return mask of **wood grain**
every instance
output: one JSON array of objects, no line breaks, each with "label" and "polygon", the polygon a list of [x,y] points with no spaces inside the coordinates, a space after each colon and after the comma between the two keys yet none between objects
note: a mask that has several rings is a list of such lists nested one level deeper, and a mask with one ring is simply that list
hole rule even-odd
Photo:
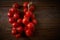
[{"label": "wood grain", "polygon": [[60,36],[59,32],[60,33],[59,29],[60,31],[60,24],[59,26],[60,22],[59,23],[60,19],[60,15],[59,17],[60,13],[59,15],[60,11],[57,9],[59,9],[57,5],[56,7],[57,3],[56,1],[51,1],[45,0],[47,1],[42,0],[44,1],[40,0],[32,0],[33,3],[36,7],[36,9],[34,13],[38,22],[38,24],[36,26],[36,30],[33,37],[27,38],[22,38],[24,37],[17,39],[11,35],[11,27],[12,27],[10,23],[9,25],[8,19],[8,15],[7,17],[8,10],[12,5],[13,3],[17,2],[21,5],[22,5],[24,1],[26,1],[29,1],[27,0],[21,1],[23,0],[4,0],[6,1],[2,0],[0,2],[0,40],[58,40],[59,35]]}]

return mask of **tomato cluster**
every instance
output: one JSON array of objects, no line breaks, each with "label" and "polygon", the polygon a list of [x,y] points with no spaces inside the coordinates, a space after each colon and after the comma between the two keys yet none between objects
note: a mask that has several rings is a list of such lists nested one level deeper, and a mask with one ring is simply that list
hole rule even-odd
[{"label": "tomato cluster", "polygon": [[[20,11],[19,8],[21,6],[18,3],[13,4],[12,8],[10,8],[8,14],[9,19],[8,19],[10,24],[12,24],[12,31],[11,32],[15,37],[18,38],[20,37],[24,34],[28,37],[32,36],[35,29],[35,24],[37,24],[37,22],[33,13],[34,10],[34,6],[32,5],[29,7],[29,9],[28,9],[28,4],[29,4],[29,2],[24,2],[24,4],[23,4],[23,11]],[[29,10],[29,11],[28,11]]]}]

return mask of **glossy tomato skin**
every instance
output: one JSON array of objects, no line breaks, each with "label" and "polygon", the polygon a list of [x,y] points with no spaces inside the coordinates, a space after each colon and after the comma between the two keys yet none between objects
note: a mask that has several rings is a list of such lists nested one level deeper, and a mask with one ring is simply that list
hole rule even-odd
[{"label": "glossy tomato skin", "polygon": [[19,33],[22,33],[23,32],[23,28],[24,27],[20,26],[16,28]]},{"label": "glossy tomato skin", "polygon": [[33,12],[35,9],[34,5],[31,5],[29,9],[29,10]]},{"label": "glossy tomato skin", "polygon": [[25,9],[28,5],[28,2],[24,2],[23,6]]},{"label": "glossy tomato skin", "polygon": [[13,14],[18,10],[15,8],[10,8],[9,11],[12,15]]},{"label": "glossy tomato skin", "polygon": [[12,23],[14,22],[14,19],[13,18],[9,18],[9,23],[13,24]]},{"label": "glossy tomato skin", "polygon": [[34,28],[34,24],[32,22],[28,24],[27,27],[30,28]]},{"label": "glossy tomato skin", "polygon": [[25,13],[29,10],[26,8],[23,9],[24,13]]},{"label": "glossy tomato skin", "polygon": [[27,15],[24,15],[24,19],[25,18],[29,20],[30,16],[29,18]]},{"label": "glossy tomato skin", "polygon": [[15,22],[13,23],[12,24],[13,27],[18,27],[18,23]]},{"label": "glossy tomato skin", "polygon": [[22,23],[22,19],[18,18],[20,19],[17,19],[17,23],[19,24]]},{"label": "glossy tomato skin", "polygon": [[12,15],[14,14],[12,14],[8,12],[8,16],[9,18],[14,16]]},{"label": "glossy tomato skin", "polygon": [[19,18],[19,14],[17,13],[16,12],[13,16],[14,19],[18,19]]},{"label": "glossy tomato skin", "polygon": [[21,37],[21,34],[16,34],[15,37],[17,38]]},{"label": "glossy tomato skin", "polygon": [[28,24],[27,27],[29,30],[34,31],[35,29],[34,24],[32,22]]},{"label": "glossy tomato skin", "polygon": [[33,16],[32,15],[32,12],[31,11],[27,11],[25,15],[29,17]]},{"label": "glossy tomato skin", "polygon": [[31,21],[35,24],[37,24],[37,20],[35,19],[34,19]]},{"label": "glossy tomato skin", "polygon": [[26,24],[25,25],[29,23],[29,20],[27,18],[23,18],[22,23]]},{"label": "glossy tomato skin", "polygon": [[14,8],[19,8],[19,4],[17,3],[15,3],[11,6]]},{"label": "glossy tomato skin", "polygon": [[31,30],[26,30],[25,32],[26,36],[31,37],[32,35],[33,34]]},{"label": "glossy tomato skin", "polygon": [[12,34],[15,35],[17,33],[16,29],[13,28],[12,30]]},{"label": "glossy tomato skin", "polygon": [[16,30],[16,28],[14,27],[12,27],[12,30]]}]

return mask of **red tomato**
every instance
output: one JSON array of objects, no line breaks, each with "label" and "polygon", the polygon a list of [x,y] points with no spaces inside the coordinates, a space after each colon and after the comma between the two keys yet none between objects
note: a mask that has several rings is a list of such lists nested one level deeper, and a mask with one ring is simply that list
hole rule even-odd
[{"label": "red tomato", "polygon": [[16,30],[16,28],[14,27],[12,27],[12,30]]},{"label": "red tomato", "polygon": [[21,37],[21,34],[16,34],[15,37],[17,38]]},{"label": "red tomato", "polygon": [[31,21],[35,24],[37,24],[37,23],[36,19],[34,19]]},{"label": "red tomato", "polygon": [[14,8],[10,8],[9,11],[9,12],[13,14],[18,10]]},{"label": "red tomato", "polygon": [[28,2],[24,2],[23,7],[27,7],[28,6]]},{"label": "red tomato", "polygon": [[30,17],[32,16],[32,12],[31,11],[27,11],[26,14],[29,18]]},{"label": "red tomato", "polygon": [[22,19],[18,19],[17,22],[18,23],[22,23]]},{"label": "red tomato", "polygon": [[13,27],[17,27],[19,25],[15,22],[13,23],[12,24]]},{"label": "red tomato", "polygon": [[13,14],[9,13],[8,12],[8,17],[13,17]]},{"label": "red tomato", "polygon": [[22,33],[23,29],[23,28],[24,27],[20,26],[16,28],[19,33]]},{"label": "red tomato", "polygon": [[26,18],[23,18],[22,22],[25,24],[26,24],[30,21]]},{"label": "red tomato", "polygon": [[12,7],[17,8],[19,8],[19,4],[18,3],[14,3]]},{"label": "red tomato", "polygon": [[23,12],[24,11],[25,14],[28,10],[27,8],[24,8]]},{"label": "red tomato", "polygon": [[35,9],[33,5],[31,5],[29,9],[30,11],[34,11],[34,9]]},{"label": "red tomato", "polygon": [[30,37],[31,35],[32,37],[32,31],[30,30],[26,30],[25,34],[26,32],[26,36]]},{"label": "red tomato", "polygon": [[14,19],[18,19],[19,18],[19,14],[17,13],[16,12],[13,16]]},{"label": "red tomato", "polygon": [[29,30],[34,31],[35,27],[34,29],[34,24],[33,23],[29,23],[27,26]]},{"label": "red tomato", "polygon": [[12,33],[14,36],[17,32],[15,29],[12,29]]},{"label": "red tomato", "polygon": [[24,15],[24,18],[28,19],[30,18],[26,15]]},{"label": "red tomato", "polygon": [[31,17],[33,19],[35,19],[35,15],[33,13]]},{"label": "red tomato", "polygon": [[13,18],[9,18],[9,22],[12,24],[14,21],[14,19]]},{"label": "red tomato", "polygon": [[34,24],[32,23],[30,23],[26,26],[31,29],[34,28]]}]

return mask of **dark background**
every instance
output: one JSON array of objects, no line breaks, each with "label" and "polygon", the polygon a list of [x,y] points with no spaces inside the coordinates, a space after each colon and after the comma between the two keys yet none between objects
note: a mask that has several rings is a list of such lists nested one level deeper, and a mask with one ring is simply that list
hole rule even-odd
[{"label": "dark background", "polygon": [[[60,5],[58,0],[31,0],[33,3],[34,5],[35,3],[36,8],[34,13],[38,22],[38,24],[36,26],[35,36],[28,38],[23,38],[23,37],[18,39],[19,40],[30,40],[28,39],[32,40],[59,40],[60,39],[59,37],[60,35],[60,21],[59,23],[60,19]],[[0,40],[17,40],[16,38],[11,35],[11,24],[9,24],[8,19],[7,12],[8,14],[8,9],[11,8],[12,4],[16,2],[18,2],[21,6],[23,3],[23,2],[27,1],[31,1],[29,0],[0,0]],[[59,39],[58,39],[58,38],[59,38]]]}]

